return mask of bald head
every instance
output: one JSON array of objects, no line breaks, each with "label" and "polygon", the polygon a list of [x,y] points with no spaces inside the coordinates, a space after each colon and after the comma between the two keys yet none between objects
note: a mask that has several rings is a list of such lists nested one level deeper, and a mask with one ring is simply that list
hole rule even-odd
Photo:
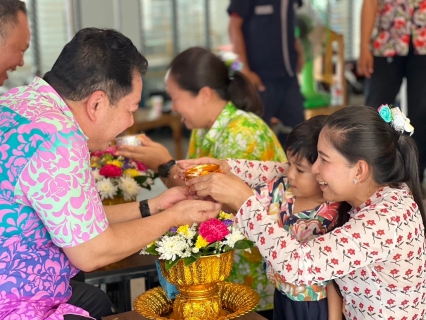
[{"label": "bald head", "polygon": [[4,81],[8,78],[7,71],[14,71],[18,66],[22,66],[24,63],[24,52],[28,49],[30,42],[30,28],[25,4],[23,1],[15,0],[0,0],[0,86],[3,85]]}]

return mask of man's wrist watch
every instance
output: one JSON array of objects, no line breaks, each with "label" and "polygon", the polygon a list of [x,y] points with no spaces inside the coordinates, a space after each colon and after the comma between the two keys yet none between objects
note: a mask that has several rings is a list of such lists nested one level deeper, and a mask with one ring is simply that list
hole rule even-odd
[{"label": "man's wrist watch", "polygon": [[176,161],[175,160],[171,160],[163,164],[158,167],[158,173],[161,178],[168,178],[170,174],[171,168],[176,165]]}]

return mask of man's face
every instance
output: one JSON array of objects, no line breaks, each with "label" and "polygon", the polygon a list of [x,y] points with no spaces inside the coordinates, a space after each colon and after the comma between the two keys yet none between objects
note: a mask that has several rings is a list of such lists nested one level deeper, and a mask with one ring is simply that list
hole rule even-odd
[{"label": "man's face", "polygon": [[134,121],[134,112],[136,112],[139,106],[141,100],[143,83],[141,75],[137,73],[134,73],[132,84],[132,92],[122,98],[113,106],[108,102],[103,105],[101,116],[98,117],[97,123],[93,124],[95,129],[93,133],[89,135],[89,139],[88,143],[90,151],[106,150],[109,146],[109,142],[115,139],[120,134],[133,125]]},{"label": "man's face", "polygon": [[18,14],[18,24],[9,26],[8,29],[6,42],[0,36],[0,86],[4,85],[4,81],[8,78],[7,71],[14,71],[19,66],[24,66],[24,52],[28,49],[30,42],[30,28],[28,18],[23,12],[19,11]]}]

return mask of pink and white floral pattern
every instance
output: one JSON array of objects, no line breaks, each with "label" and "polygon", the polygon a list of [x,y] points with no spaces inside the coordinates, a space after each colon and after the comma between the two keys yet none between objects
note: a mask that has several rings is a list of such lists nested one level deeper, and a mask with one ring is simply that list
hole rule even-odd
[{"label": "pink and white floral pattern", "polygon": [[69,280],[77,271],[60,248],[80,245],[101,233],[109,226],[91,174],[89,153],[85,137],[68,107],[58,94],[42,79],[36,77],[29,86],[12,89],[0,98],[0,276],[0,319],[63,319],[64,314],[76,314],[90,317],[86,311],[66,303],[72,295]]}]

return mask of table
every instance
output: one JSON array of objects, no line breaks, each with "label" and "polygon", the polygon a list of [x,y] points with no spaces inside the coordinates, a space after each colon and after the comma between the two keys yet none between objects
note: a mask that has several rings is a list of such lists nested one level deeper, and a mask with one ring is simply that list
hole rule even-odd
[{"label": "table", "polygon": [[146,278],[146,290],[151,289],[158,284],[157,281],[157,272],[155,262],[158,256],[148,255],[141,255],[136,253],[122,260],[98,269],[94,271],[85,273],[85,282],[94,285],[115,283],[119,283],[121,295],[120,303],[117,307],[118,312],[123,312],[132,309],[132,303],[130,293],[130,280],[143,277]]},{"label": "table", "polygon": [[[104,320],[148,320],[148,319],[140,315],[136,312],[134,311],[130,311],[132,312],[127,312],[110,316],[102,318]],[[236,319],[247,320],[265,320],[267,319],[254,312],[251,312],[238,318]]]},{"label": "table", "polygon": [[139,108],[134,115],[135,123],[125,132],[128,134],[136,134],[141,131],[145,131],[157,128],[166,127],[171,127],[173,134],[173,139],[175,143],[175,154],[176,160],[183,159],[182,144],[182,120],[181,115],[173,112],[169,113],[163,113],[154,119],[150,119],[150,114],[151,110],[143,108]]}]

